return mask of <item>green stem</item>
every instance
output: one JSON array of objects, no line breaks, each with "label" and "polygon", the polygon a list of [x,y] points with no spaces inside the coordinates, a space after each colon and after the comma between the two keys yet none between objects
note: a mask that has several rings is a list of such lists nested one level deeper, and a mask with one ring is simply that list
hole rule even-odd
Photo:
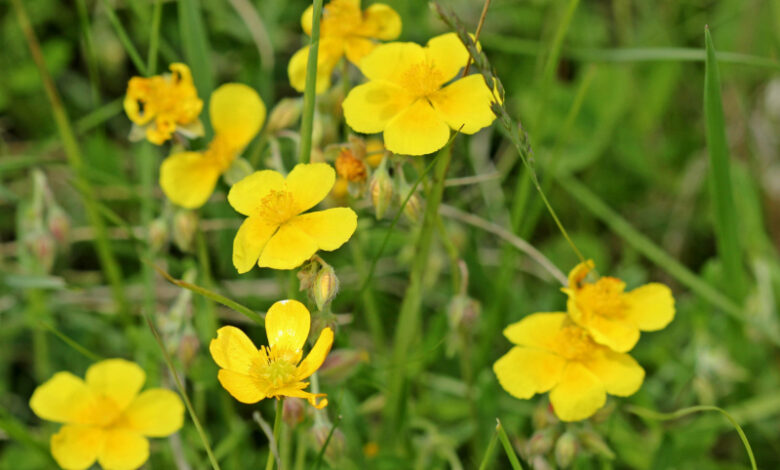
[{"label": "green stem", "polygon": [[497,419],[496,431],[509,460],[513,470],[524,470],[518,458],[512,445],[504,428],[499,419]]},{"label": "green stem", "polygon": [[153,76],[156,72],[160,28],[162,12],[162,0],[156,0],[153,13],[150,39],[149,42],[149,47],[147,59],[147,73]]},{"label": "green stem", "polygon": [[86,4],[86,0],[77,0],[76,5],[78,12],[79,20],[84,39],[84,43],[88,75],[89,73],[93,101],[93,105],[97,105],[99,101],[99,89],[100,83],[98,66],[93,39],[92,38],[88,12]]},{"label": "green stem", "polygon": [[[374,347],[377,353],[383,354],[386,348],[384,335],[384,331],[374,290],[369,286],[360,292],[362,305],[365,310],[366,319],[372,336]],[[361,234],[362,232],[358,231],[349,245],[356,268],[360,277],[366,279],[368,275],[368,269],[363,251],[364,243]]]},{"label": "green stem", "polygon": [[494,458],[495,449],[498,441],[498,433],[494,432],[486,450],[478,470],[487,470],[492,462]]},{"label": "green stem", "polygon": [[275,445],[278,450],[280,447],[279,442],[283,410],[283,406],[284,398],[277,398],[276,405],[274,423],[273,432],[274,442],[270,443],[268,459],[266,465],[266,470],[273,470],[275,461],[274,453],[270,447]]},{"label": "green stem", "polygon": [[147,68],[143,61],[140,54],[133,44],[117,15],[113,7],[108,0],[102,0],[102,5],[106,11],[109,20],[125,50],[138,71],[142,75],[147,76],[148,72]]},{"label": "green stem", "polygon": [[423,278],[428,266],[429,254],[444,188],[444,181],[451,161],[452,153],[451,145],[447,145],[439,153],[434,171],[433,183],[427,196],[424,216],[420,233],[416,243],[415,257],[410,274],[410,280],[401,305],[398,320],[398,326],[396,330],[389,377],[389,390],[387,396],[388,403],[385,409],[386,418],[385,427],[387,441],[392,444],[398,442],[398,438],[404,434],[399,427],[403,421],[401,417],[403,410],[407,360],[413,340],[418,336],[421,321],[420,317],[423,289]]},{"label": "green stem", "polygon": [[103,361],[102,357],[82,346],[77,342],[47,322],[48,321],[39,320],[38,325],[53,334],[69,346],[81,354],[95,362]]},{"label": "green stem", "polygon": [[[142,146],[138,159],[141,190],[141,219],[142,225],[145,229],[145,243],[143,247],[143,256],[149,260],[153,260],[155,254],[151,243],[149,229],[153,220],[155,200],[154,196],[155,162],[155,157],[152,144],[145,142]],[[154,314],[156,302],[156,291],[154,283],[154,267],[147,263],[142,263],[142,267],[144,291],[144,310],[150,315]]]},{"label": "green stem", "polygon": [[299,160],[302,164],[310,161],[312,145],[313,120],[316,97],[316,89],[317,67],[320,28],[323,0],[313,0],[313,14],[310,46],[307,65],[306,78],[304,96],[304,104],[301,124],[300,139],[301,137]]},{"label": "green stem", "polygon": [[74,135],[66,112],[46,66],[39,44],[21,0],[12,0],[12,4],[17,14],[20,26],[25,36],[32,55],[40,74],[65,151],[69,165],[75,176],[77,182],[82,189],[82,196],[88,219],[94,231],[97,254],[102,268],[111,286],[112,295],[117,309],[120,313],[126,313],[126,300],[123,288],[121,270],[114,256],[104,223],[98,208],[93,188],[84,173],[85,169],[80,149]]}]

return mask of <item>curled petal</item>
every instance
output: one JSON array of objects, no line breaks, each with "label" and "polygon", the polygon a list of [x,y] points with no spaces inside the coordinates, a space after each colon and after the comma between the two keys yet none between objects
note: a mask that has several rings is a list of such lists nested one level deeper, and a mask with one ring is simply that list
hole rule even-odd
[{"label": "curled petal", "polygon": [[595,342],[610,348],[618,352],[628,352],[635,346],[639,339],[640,335],[639,329],[629,322],[617,319],[611,319],[603,316],[586,313],[578,304],[575,298],[570,298],[567,302],[567,307],[569,315],[572,320],[590,333]]},{"label": "curled petal", "polygon": [[317,341],[307,356],[298,366],[296,374],[298,380],[302,380],[310,376],[319,369],[330,351],[333,343],[334,335],[333,330],[329,328],[324,328],[321,333]]}]

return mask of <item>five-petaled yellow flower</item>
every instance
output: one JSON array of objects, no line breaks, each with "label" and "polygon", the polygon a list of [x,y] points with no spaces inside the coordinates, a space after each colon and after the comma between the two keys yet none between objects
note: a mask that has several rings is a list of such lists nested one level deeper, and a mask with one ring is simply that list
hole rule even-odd
[{"label": "five-petaled yellow flower", "polygon": [[275,269],[292,269],[298,267],[318,250],[334,251],[343,245],[353,234],[357,226],[357,216],[353,209],[342,207],[307,213],[303,213],[316,205],[327,196],[335,182],[335,171],[326,163],[297,164],[286,178],[276,171],[268,170],[257,171],[232,186],[228,195],[228,201],[235,210],[247,217],[240,227],[235,237],[233,249],[233,263],[240,274],[251,270],[254,264]]},{"label": "five-petaled yellow flower", "polygon": [[109,359],[97,363],[88,368],[85,381],[69,372],[59,372],[35,390],[30,400],[30,406],[34,413],[43,419],[64,424],[59,431],[51,437],[51,452],[58,464],[66,470],[82,470],[91,467],[97,460],[105,470],[133,470],[142,466],[149,456],[149,443],[146,437],[163,437],[173,434],[182,427],[184,408],[178,395],[170,390],[155,388],[139,393],[145,381],[145,373],[137,364],[121,359]]},{"label": "five-petaled yellow flower", "polygon": [[147,78],[141,77],[134,77],[129,80],[124,103],[125,112],[131,121],[142,129],[147,139],[154,144],[160,145],[171,138],[176,130],[189,137],[201,136],[204,130],[198,118],[204,104],[198,97],[193,82],[190,70],[185,64],[175,63],[170,65],[171,74],[160,75]]},{"label": "five-petaled yellow flower", "polygon": [[[392,40],[397,38],[401,31],[401,18],[390,6],[380,3],[373,4],[364,11],[361,11],[361,0],[331,0],[324,8],[320,25],[320,39],[318,57],[316,92],[321,93],[329,88],[332,71],[342,57],[346,55],[347,59],[358,66],[365,55],[372,51],[376,44],[375,40]],[[309,49],[307,45],[295,53],[288,66],[288,73],[291,85],[299,92],[304,92]],[[313,7],[309,6],[302,16],[301,23],[305,34],[311,35],[313,15]]]},{"label": "five-petaled yellow flower", "polygon": [[310,328],[310,313],[303,304],[295,300],[284,300],[273,303],[265,318],[265,327],[269,345],[258,349],[242,331],[232,326],[223,327],[218,330],[217,337],[211,341],[209,349],[214,360],[219,366],[218,378],[223,387],[240,402],[251,404],[267,398],[293,397],[304,398],[319,410],[328,404],[325,394],[314,394],[304,391],[308,384],[305,380],[320,368],[331,348],[333,341],[333,331],[326,326],[307,356],[302,360],[302,349],[308,337]]},{"label": "five-petaled yellow flower", "polygon": [[593,261],[587,261],[576,266],[569,274],[569,287],[562,290],[568,295],[567,310],[573,321],[587,330],[595,341],[619,352],[629,352],[639,340],[640,331],[656,331],[664,328],[673,320],[675,312],[674,300],[670,289],[661,283],[650,283],[628,292],[624,292],[625,284],[622,280],[611,277],[602,277],[594,283],[583,282],[588,273],[594,268]]},{"label": "five-petaled yellow flower", "polygon": [[212,95],[209,106],[209,113],[215,135],[205,152],[183,152],[172,155],[163,161],[160,171],[160,184],[167,197],[177,205],[192,209],[202,206],[212,194],[218,179],[230,166],[259,131],[265,119],[266,109],[261,97],[251,88],[242,84],[231,83],[220,86]]},{"label": "five-petaled yellow flower", "polygon": [[607,394],[619,396],[630,396],[638,390],[644,380],[644,369],[628,354],[615,352],[604,346],[595,343],[585,330],[571,321],[565,313],[535,313],[506,328],[503,333],[509,340],[517,345],[495,363],[493,368],[502,387],[516,398],[527,399],[538,393],[550,392],[550,401],[557,416],[564,421],[576,421],[588,418],[605,404]]},{"label": "five-petaled yellow flower", "polygon": [[421,155],[432,153],[444,147],[450,137],[450,128],[470,135],[491,124],[495,118],[491,105],[494,96],[481,75],[475,74],[455,79],[467,62],[469,54],[454,32],[432,38],[425,47],[412,43],[392,43],[378,46],[360,62],[360,69],[369,81],[352,89],[343,103],[344,116],[349,126],[357,132],[369,134],[383,132],[385,147],[396,154]]}]

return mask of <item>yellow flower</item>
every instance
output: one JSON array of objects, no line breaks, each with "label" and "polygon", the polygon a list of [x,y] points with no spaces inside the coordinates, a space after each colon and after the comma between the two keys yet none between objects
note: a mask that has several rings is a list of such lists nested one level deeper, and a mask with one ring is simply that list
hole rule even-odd
[{"label": "yellow flower", "polygon": [[173,132],[178,131],[190,136],[200,136],[204,132],[198,118],[204,104],[198,97],[189,68],[183,63],[175,63],[170,65],[171,74],[154,76],[149,78],[134,77],[129,80],[123,107],[130,120],[138,126],[142,126],[146,137],[152,143],[160,145],[171,138]]},{"label": "yellow flower", "polygon": [[517,345],[495,363],[493,369],[502,387],[513,396],[520,399],[530,399],[534,394],[550,391],[550,401],[557,416],[563,421],[576,421],[588,418],[605,404],[607,394],[619,396],[630,396],[638,390],[644,380],[644,369],[628,354],[615,352],[594,342],[585,330],[573,323],[565,313],[535,313],[506,328],[503,333],[509,340]]},{"label": "yellow flower", "polygon": [[160,170],[160,184],[167,197],[177,205],[192,209],[202,206],[212,194],[218,179],[231,165],[262,127],[266,113],[265,105],[259,95],[251,88],[242,84],[230,83],[220,86],[211,96],[209,110],[210,118],[215,134],[207,149],[203,152],[183,152],[172,155],[163,161]]},{"label": "yellow flower", "polygon": [[223,387],[236,399],[243,403],[251,404],[267,398],[292,397],[304,398],[319,410],[328,404],[325,398],[317,402],[324,394],[314,394],[304,391],[309,383],[303,381],[319,369],[330,350],[333,342],[333,332],[329,327],[323,330],[308,355],[302,360],[302,349],[309,335],[310,323],[310,313],[303,304],[295,300],[284,300],[274,303],[268,311],[265,320],[265,327],[269,345],[258,350],[250,339],[238,328],[227,326],[219,329],[216,338],[211,341],[209,349],[214,360],[220,367],[218,378]]},{"label": "yellow flower", "polygon": [[562,289],[568,296],[567,309],[573,321],[587,330],[595,341],[619,352],[626,352],[631,350],[639,339],[640,331],[656,331],[664,328],[673,320],[675,312],[674,301],[671,291],[667,286],[659,283],[650,283],[628,292],[624,292],[625,283],[619,279],[611,277],[603,277],[594,283],[582,282],[594,266],[593,261],[587,261],[576,266],[569,274],[569,287]]},{"label": "yellow flower", "polygon": [[256,263],[261,267],[269,267],[275,269],[292,269],[298,267],[318,250],[334,251],[352,237],[357,225],[357,216],[352,209],[342,207],[307,213],[303,213],[316,205],[326,197],[334,185],[335,175],[334,169],[325,163],[297,164],[286,178],[276,171],[268,170],[258,171],[236,183],[228,193],[228,201],[235,210],[247,217],[237,232],[233,247],[233,263],[239,273],[246,273]]},{"label": "yellow flower", "polygon": [[468,52],[454,32],[432,38],[425,47],[412,43],[392,43],[376,47],[360,64],[360,69],[369,81],[352,89],[343,103],[344,115],[349,126],[357,132],[369,134],[383,132],[385,147],[396,154],[423,155],[437,151],[448,142],[451,128],[467,134],[473,134],[492,123],[496,117],[490,107],[494,96],[481,75],[477,74],[455,79],[468,60]]},{"label": "yellow flower", "polygon": [[[376,40],[392,40],[397,38],[401,31],[401,18],[390,6],[377,2],[361,12],[360,0],[331,0],[324,8],[320,25],[320,39],[318,57],[316,91],[320,93],[330,88],[330,79],[333,69],[344,55],[355,65],[359,65],[364,56],[373,50]],[[299,92],[304,92],[309,46],[301,49],[294,54],[288,66],[288,73],[291,85]],[[305,34],[311,35],[313,9],[311,5],[302,15],[301,24]]]},{"label": "yellow flower", "polygon": [[51,437],[51,452],[60,467],[69,470],[81,470],[89,468],[97,460],[104,469],[119,470],[132,470],[141,467],[149,457],[149,443],[146,437],[163,437],[173,434],[182,427],[184,408],[178,395],[170,390],[155,388],[139,393],[145,381],[145,373],[137,364],[121,359],[108,359],[94,364],[88,369],[84,380],[68,372],[59,372],[35,390],[30,400],[30,407],[36,415],[45,420],[64,423],[58,432]]}]

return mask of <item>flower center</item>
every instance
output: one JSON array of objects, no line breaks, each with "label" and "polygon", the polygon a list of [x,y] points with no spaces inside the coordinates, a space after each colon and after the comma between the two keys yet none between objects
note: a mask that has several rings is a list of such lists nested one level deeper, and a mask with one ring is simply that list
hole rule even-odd
[{"label": "flower center", "polygon": [[293,197],[290,192],[283,190],[271,190],[268,194],[261,199],[258,211],[258,215],[270,224],[277,225],[281,225],[293,217],[296,213]]},{"label": "flower center", "polygon": [[78,412],[76,421],[81,424],[87,424],[100,427],[108,428],[120,418],[121,411],[114,401],[105,395],[97,395],[88,406]]},{"label": "flower center", "polygon": [[415,98],[426,98],[435,92],[439,90],[444,77],[441,72],[436,68],[435,63],[426,60],[413,65],[406,70],[401,77],[401,83],[403,88]]},{"label": "flower center", "polygon": [[295,373],[297,368],[296,366],[301,358],[301,353],[284,349],[274,348],[263,346],[260,351],[265,360],[260,364],[257,364],[254,374],[270,385],[272,390],[282,388],[296,381]]},{"label": "flower center", "polygon": [[626,285],[620,280],[613,277],[602,277],[595,283],[582,285],[577,294],[577,302],[584,307],[585,311],[590,312],[596,315],[614,319],[620,319],[626,316],[626,304],[623,298],[623,292]]},{"label": "flower center", "polygon": [[557,351],[559,355],[569,360],[586,360],[597,346],[588,334],[586,330],[574,324],[567,324],[561,328],[558,338]]}]

